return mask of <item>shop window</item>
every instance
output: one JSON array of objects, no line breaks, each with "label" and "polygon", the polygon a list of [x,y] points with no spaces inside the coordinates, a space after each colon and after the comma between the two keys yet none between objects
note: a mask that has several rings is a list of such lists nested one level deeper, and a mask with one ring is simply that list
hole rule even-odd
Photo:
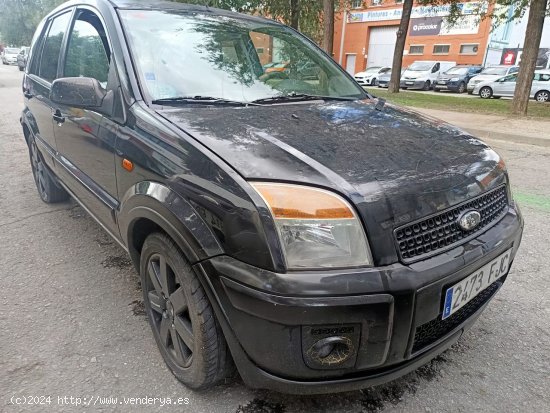
[{"label": "shop window", "polygon": [[477,54],[478,50],[478,44],[461,44],[460,47],[460,54],[469,54],[473,55]]},{"label": "shop window", "polygon": [[422,55],[424,52],[424,45],[410,45],[409,48],[409,54],[412,55]]},{"label": "shop window", "polygon": [[353,0],[352,4],[352,8],[355,9],[359,9],[363,7],[363,0]]},{"label": "shop window", "polygon": [[383,2],[383,0],[371,0],[371,4],[374,6],[381,5]]},{"label": "shop window", "polygon": [[434,45],[433,50],[433,54],[449,54],[450,46],[451,45],[445,44],[437,44],[439,45]]}]

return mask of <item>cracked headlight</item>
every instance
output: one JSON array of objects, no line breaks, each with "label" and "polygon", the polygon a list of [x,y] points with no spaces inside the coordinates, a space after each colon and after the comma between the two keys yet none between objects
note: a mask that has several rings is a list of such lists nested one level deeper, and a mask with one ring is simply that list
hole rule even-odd
[{"label": "cracked headlight", "polygon": [[261,196],[269,208],[275,223],[288,269],[352,267],[373,265],[371,254],[363,227],[354,210],[348,202],[340,196],[329,191],[307,186],[289,184],[256,182],[251,184]]}]

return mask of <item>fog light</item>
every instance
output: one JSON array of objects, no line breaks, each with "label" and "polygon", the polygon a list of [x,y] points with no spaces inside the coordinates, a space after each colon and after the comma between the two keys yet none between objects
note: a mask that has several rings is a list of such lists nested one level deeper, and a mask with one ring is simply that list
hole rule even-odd
[{"label": "fog light", "polygon": [[302,339],[303,357],[307,366],[314,369],[341,369],[354,367],[355,363],[359,344],[361,327],[360,324],[347,324],[343,325],[302,326]]}]

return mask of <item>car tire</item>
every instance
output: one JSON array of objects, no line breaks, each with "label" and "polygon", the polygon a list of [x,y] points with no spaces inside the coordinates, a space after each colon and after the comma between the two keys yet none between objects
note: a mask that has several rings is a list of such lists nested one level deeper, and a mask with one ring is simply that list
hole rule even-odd
[{"label": "car tire", "polygon": [[473,90],[472,91],[468,91],[466,92],[470,95],[473,95]]},{"label": "car tire", "polygon": [[460,94],[464,93],[466,90],[466,84],[463,82],[461,82],[458,87],[457,92]]},{"label": "car tire", "polygon": [[427,91],[431,89],[431,83],[429,80],[425,82],[423,86],[422,90]]},{"label": "car tire", "polygon": [[33,138],[29,138],[29,152],[33,176],[39,195],[43,202],[48,203],[56,203],[65,201],[69,198],[69,194],[60,186],[55,177],[44,162]]},{"label": "car tire", "polygon": [[407,87],[401,87],[401,89],[406,90],[409,88]]},{"label": "car tire", "polygon": [[24,69],[24,67],[18,66],[19,70],[19,71],[23,71]]},{"label": "car tire", "polygon": [[371,86],[377,86],[377,79],[375,78],[373,78],[370,83]]},{"label": "car tire", "polygon": [[479,92],[479,96],[484,99],[488,99],[492,97],[493,96],[493,92],[491,88],[487,86],[485,86],[481,88]]},{"label": "car tire", "polygon": [[548,102],[550,99],[550,91],[544,90],[540,90],[542,91],[539,91],[535,94],[534,99],[538,102],[545,103],[543,102]]},{"label": "car tire", "polygon": [[228,351],[226,342],[209,300],[199,280],[188,262],[172,239],[163,233],[153,233],[146,238],[141,252],[140,271],[145,310],[159,350],[165,362],[176,378],[189,387],[195,389],[202,389],[213,385],[228,375],[232,369],[232,361]]}]

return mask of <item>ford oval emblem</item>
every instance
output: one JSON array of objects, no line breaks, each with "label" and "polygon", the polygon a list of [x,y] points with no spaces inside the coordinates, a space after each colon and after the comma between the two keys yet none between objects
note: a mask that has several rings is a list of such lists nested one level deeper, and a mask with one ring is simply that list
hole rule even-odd
[{"label": "ford oval emblem", "polygon": [[481,220],[481,216],[479,212],[475,210],[470,210],[465,212],[458,218],[457,222],[460,227],[465,231],[470,231],[476,228],[479,224]]}]

